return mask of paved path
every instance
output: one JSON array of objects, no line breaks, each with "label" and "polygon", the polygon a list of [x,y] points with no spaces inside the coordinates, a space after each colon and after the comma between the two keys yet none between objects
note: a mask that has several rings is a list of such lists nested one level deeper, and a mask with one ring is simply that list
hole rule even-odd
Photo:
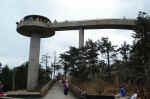
[{"label": "paved path", "polygon": [[78,99],[76,98],[69,92],[69,94],[67,96],[63,94],[63,85],[59,83],[56,83],[48,93],[43,99]]},{"label": "paved path", "polygon": [[115,99],[130,99],[130,97],[129,96],[121,97],[121,94],[117,94],[119,95],[115,95]]}]

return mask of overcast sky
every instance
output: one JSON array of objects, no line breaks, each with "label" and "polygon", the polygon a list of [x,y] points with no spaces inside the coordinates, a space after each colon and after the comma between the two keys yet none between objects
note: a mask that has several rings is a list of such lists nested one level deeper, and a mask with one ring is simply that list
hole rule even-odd
[{"label": "overcast sky", "polygon": [[[30,38],[22,36],[16,32],[16,22],[20,20],[22,18],[27,15],[34,14],[42,15],[48,17],[52,22],[56,19],[57,21],[74,20],[96,19],[113,18],[123,18],[123,17],[135,19],[138,13],[138,11],[144,11],[148,13],[150,13],[150,6],[149,8],[150,1],[148,0],[0,0],[0,55],[0,60],[3,64],[7,64],[11,66],[12,67],[17,66],[28,60],[29,52]],[[65,51],[70,46],[74,46],[78,47],[79,38],[78,37],[78,31],[63,31],[61,32],[56,32],[55,36],[46,39],[42,39],[41,44],[41,54],[45,53],[49,53],[50,57],[53,58],[55,51],[58,56],[58,53]],[[130,35],[134,32],[133,31],[125,30],[86,30],[85,33],[85,42],[87,39],[91,39],[95,41],[99,39],[104,36],[105,37],[109,37],[109,38],[115,45],[119,45],[123,43],[123,41],[127,41],[130,45],[132,43],[133,39]]]}]

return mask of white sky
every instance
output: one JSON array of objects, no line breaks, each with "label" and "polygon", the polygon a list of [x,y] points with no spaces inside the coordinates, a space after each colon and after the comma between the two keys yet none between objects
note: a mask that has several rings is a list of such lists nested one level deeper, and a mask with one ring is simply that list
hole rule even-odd
[{"label": "white sky", "polygon": [[[56,19],[57,21],[74,20],[96,19],[113,18],[123,18],[123,17],[135,19],[138,13],[138,11],[145,11],[149,13],[150,11],[150,6],[149,8],[150,1],[146,0],[1,0],[0,3],[1,8],[0,11],[0,45],[1,45],[0,50],[0,60],[3,64],[7,64],[11,66],[12,67],[19,65],[24,62],[28,60],[30,39],[21,35],[16,32],[16,25],[15,23],[25,16],[27,15],[34,14],[42,15],[48,17],[52,22]],[[53,57],[55,52],[58,54],[58,53],[62,52],[67,49],[68,49],[69,46],[74,46],[78,47],[78,31],[64,31],[60,32],[56,32],[56,35],[50,38],[44,39],[42,39],[41,46],[41,54],[45,53],[49,53],[50,56]],[[109,37],[109,38],[115,45],[119,45],[123,43],[123,41],[126,41],[131,44],[133,39],[132,39],[131,35],[134,31],[124,30],[86,30],[85,33],[85,41],[88,39],[97,40],[104,36],[105,37]]]}]

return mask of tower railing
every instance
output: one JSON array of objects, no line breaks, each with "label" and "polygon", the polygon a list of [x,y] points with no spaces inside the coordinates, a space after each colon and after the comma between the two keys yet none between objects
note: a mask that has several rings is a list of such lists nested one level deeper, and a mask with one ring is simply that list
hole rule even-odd
[{"label": "tower railing", "polygon": [[39,21],[20,21],[20,23],[18,23],[17,27],[28,26],[35,26],[44,27],[48,28],[49,27],[49,23],[47,23]]}]

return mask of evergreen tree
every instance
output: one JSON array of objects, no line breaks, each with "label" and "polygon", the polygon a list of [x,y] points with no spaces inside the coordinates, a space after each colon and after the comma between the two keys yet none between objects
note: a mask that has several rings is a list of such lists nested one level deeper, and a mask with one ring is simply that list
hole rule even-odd
[{"label": "evergreen tree", "polygon": [[112,58],[116,56],[116,52],[115,47],[117,46],[113,46],[111,42],[111,41],[108,40],[108,38],[103,37],[102,36],[101,41],[97,41],[98,49],[99,49],[101,53],[105,55],[107,59],[107,65],[108,63],[107,70],[108,71],[110,72],[111,71],[110,62],[110,58]]},{"label": "evergreen tree", "polygon": [[69,71],[70,60],[69,62],[70,58],[70,56],[66,53],[62,53],[64,54],[60,54],[60,58],[61,60],[60,61],[63,66],[64,73],[65,79]]},{"label": "evergreen tree", "polygon": [[[97,69],[98,65],[96,64],[98,64],[97,60],[98,60],[97,46],[96,43],[91,40],[88,40],[85,45],[85,47],[80,48],[70,47],[69,51],[67,51],[63,54],[60,55],[61,61],[64,66],[64,69],[65,73],[69,71],[69,74],[76,78],[80,79],[81,80],[83,79],[84,80],[88,79],[90,74],[91,75],[93,76],[89,78],[93,78],[94,78],[99,69]],[[84,79],[83,78],[84,76]]]},{"label": "evergreen tree", "polygon": [[8,65],[5,65],[2,69],[2,73],[0,75],[0,80],[4,85],[4,91],[10,90],[12,87],[12,72],[9,68]]},{"label": "evergreen tree", "polygon": [[126,63],[127,63],[129,55],[130,47],[130,45],[125,42],[124,42],[118,50],[122,56],[122,60]]},{"label": "evergreen tree", "polygon": [[86,58],[87,62],[86,66],[87,64],[90,72],[91,72],[92,76],[92,78],[95,78],[96,74],[99,72],[98,65],[98,52],[97,43],[92,41],[93,40],[88,40],[85,44],[86,54]]}]

